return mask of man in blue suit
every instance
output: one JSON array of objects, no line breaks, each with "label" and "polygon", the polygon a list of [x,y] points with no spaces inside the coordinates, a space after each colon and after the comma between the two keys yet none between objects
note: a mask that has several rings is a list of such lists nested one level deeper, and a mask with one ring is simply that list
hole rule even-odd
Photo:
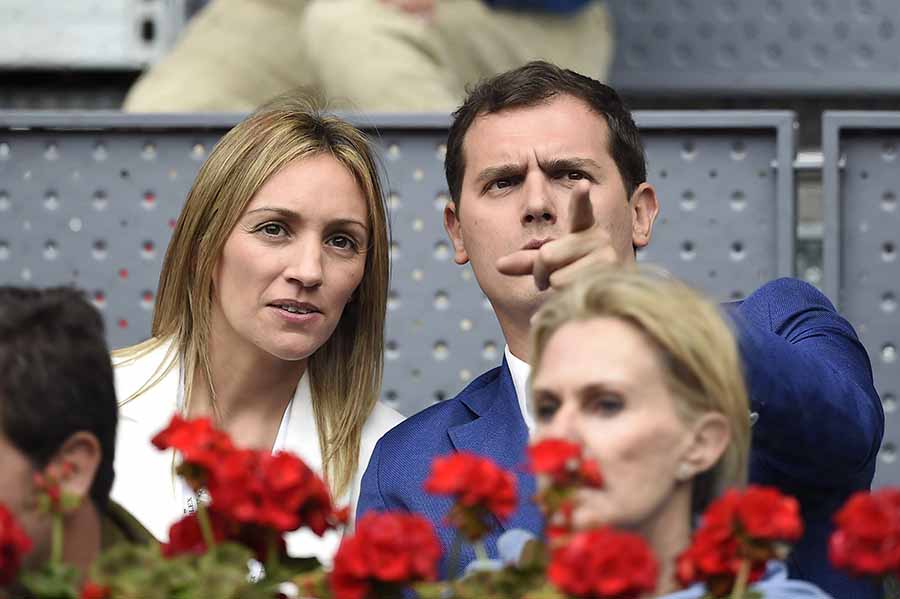
[{"label": "man in blue suit", "polygon": [[[543,63],[532,63],[479,84],[455,114],[448,140],[445,168],[452,201],[443,214],[458,264],[470,263],[481,288],[492,304],[507,342],[503,364],[472,381],[459,395],[416,414],[386,434],[377,444],[362,482],[358,514],[374,509],[400,509],[423,513],[436,525],[446,551],[454,534],[443,522],[451,501],[424,493],[422,486],[434,457],[465,449],[485,456],[517,472],[521,505],[508,521],[498,523],[498,534],[511,527],[541,532],[542,518],[531,500],[535,480],[522,470],[531,422],[526,400],[529,321],[547,294],[573,280],[581,269],[598,263],[627,265],[635,260],[635,249],[648,245],[659,206],[654,189],[646,180],[645,159],[637,128],[615,91],[587,77]],[[873,385],[869,360],[852,328],[821,293],[799,280],[783,279],[767,284],[742,301],[725,306],[736,324],[755,417],[750,472],[753,483],[774,485],[800,499],[807,530],[789,562],[791,576],[809,580],[840,599],[881,597],[878,588],[866,582],[851,580],[829,566],[826,549],[831,515],[853,491],[869,489],[883,432],[883,412]],[[488,540],[488,551],[495,556],[497,533]],[[467,564],[473,554],[463,553],[462,562]]]}]

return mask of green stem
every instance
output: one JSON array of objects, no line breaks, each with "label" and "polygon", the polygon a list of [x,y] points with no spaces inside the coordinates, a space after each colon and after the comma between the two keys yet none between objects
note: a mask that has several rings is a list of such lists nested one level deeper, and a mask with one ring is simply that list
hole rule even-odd
[{"label": "green stem", "polygon": [[473,544],[473,548],[476,556],[476,559],[480,561],[488,561],[489,559],[488,555],[485,548],[483,541],[479,540]]},{"label": "green stem", "polygon": [[750,573],[751,565],[751,561],[748,559],[743,559],[732,591],[730,599],[743,599],[745,594]]},{"label": "green stem", "polygon": [[278,538],[278,533],[273,530],[268,531],[266,562],[266,578],[271,580],[275,573],[279,565]]},{"label": "green stem", "polygon": [[458,530],[455,534],[452,542],[448,559],[448,579],[452,580],[456,579],[458,573],[462,540]]},{"label": "green stem", "polygon": [[62,563],[63,551],[63,542],[64,528],[63,513],[56,511],[51,514],[52,523],[51,536],[51,542],[50,565],[57,566]]},{"label": "green stem", "polygon": [[208,552],[210,550],[216,545],[215,540],[207,509],[204,503],[198,499],[197,502],[197,517],[203,539]]}]

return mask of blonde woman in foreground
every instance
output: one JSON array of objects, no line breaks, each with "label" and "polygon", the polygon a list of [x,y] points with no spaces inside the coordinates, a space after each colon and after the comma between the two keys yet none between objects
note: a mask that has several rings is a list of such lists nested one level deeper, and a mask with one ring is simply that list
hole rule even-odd
[{"label": "blonde woman in foreground", "polygon": [[[196,508],[197,498],[173,476],[173,454],[156,450],[149,441],[178,412],[189,417],[209,417],[241,446],[291,451],[324,476],[338,504],[350,503],[354,512],[361,477],[377,439],[403,418],[377,401],[381,381],[383,337],[389,270],[386,212],[373,153],[364,135],[346,122],[322,114],[303,100],[286,96],[265,105],[222,137],[201,169],[182,209],[162,266],[150,340],[114,353],[117,394],[121,405],[112,497],[138,518],[158,538],[165,541],[170,525]],[[330,559],[340,538],[333,531],[320,538],[305,530],[287,536],[289,554]]]},{"label": "blonde woman in foreground", "polygon": [[[536,421],[535,438],[563,438],[583,446],[587,457],[597,460],[604,478],[604,488],[579,490],[572,516],[576,530],[608,525],[638,533],[649,543],[661,566],[657,595],[673,599],[699,599],[704,593],[700,585],[676,593],[675,559],[690,543],[693,519],[724,489],[745,484],[750,440],[749,406],[736,344],[717,307],[683,284],[660,273],[632,269],[621,269],[595,272],[545,302],[532,323],[532,407]],[[823,592],[808,583],[787,579],[783,564],[770,562],[764,581],[757,585],[767,599],[827,598]]]}]

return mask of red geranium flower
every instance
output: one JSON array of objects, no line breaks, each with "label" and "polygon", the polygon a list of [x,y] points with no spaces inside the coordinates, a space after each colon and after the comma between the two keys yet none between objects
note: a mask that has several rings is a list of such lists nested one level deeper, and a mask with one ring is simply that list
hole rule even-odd
[{"label": "red geranium flower", "polygon": [[640,536],[607,528],[578,533],[572,536],[566,544],[553,550],[548,572],[549,579],[564,593],[577,597],[591,597],[599,599],[635,599],[656,589],[658,573],[658,565],[647,544]]},{"label": "red geranium flower", "polygon": [[887,488],[871,493],[860,492],[853,494],[850,498],[835,516],[836,529],[830,538],[829,551],[830,559],[835,566],[857,576],[881,576],[893,573],[900,574],[900,490],[893,488]]},{"label": "red geranium flower", "polygon": [[540,476],[546,476],[554,486],[568,486],[573,485],[593,487],[597,488],[602,487],[602,477],[596,462],[583,458],[583,448],[575,443],[560,439],[546,439],[528,448],[531,471]]},{"label": "red geranium flower", "polygon": [[[724,597],[730,595],[742,563],[743,557],[738,539],[730,527],[704,526],[695,533],[691,546],[678,557],[676,563],[676,577],[681,585],[688,586],[696,582],[703,582],[712,597]],[[765,572],[766,561],[752,561],[748,582],[752,583],[761,579]]]},{"label": "red geranium flower", "polygon": [[279,452],[273,455],[263,451],[235,450],[228,453],[218,464],[209,486],[209,492],[212,499],[212,508],[243,524],[251,524],[282,532],[294,531],[301,526],[307,526],[320,536],[338,524],[340,515],[335,512],[328,489],[325,484],[304,462],[294,455],[286,452]]},{"label": "red geranium flower", "polygon": [[711,504],[703,517],[701,525],[694,535],[691,546],[677,558],[676,574],[680,583],[685,586],[697,582],[704,582],[712,596],[721,597],[730,593],[742,563],[746,561],[750,564],[750,583],[757,581],[764,575],[766,562],[774,557],[784,558],[788,543],[795,541],[802,535],[803,528],[797,501],[771,487],[753,486],[743,491],[731,490]]},{"label": "red geranium flower", "polygon": [[[186,516],[172,525],[169,530],[169,542],[161,545],[161,552],[163,556],[168,558],[184,554],[192,554],[201,555],[206,553],[208,549],[203,537],[197,514],[193,513]],[[224,541],[228,536],[226,532],[228,525],[225,519],[219,514],[212,512],[207,512],[213,537],[216,543]]]},{"label": "red geranium flower", "polygon": [[331,587],[337,599],[372,599],[394,592],[413,582],[435,580],[437,573],[437,567],[441,552],[440,544],[430,522],[421,516],[414,514],[383,512],[369,512],[359,520],[354,537],[344,537],[334,559],[334,566],[330,577]]},{"label": "red geranium flower", "polygon": [[796,499],[782,494],[774,487],[751,486],[741,495],[736,515],[745,534],[756,541],[796,541],[803,535],[803,528],[799,505]]},{"label": "red geranium flower", "polygon": [[436,458],[432,464],[432,473],[424,485],[426,492],[439,495],[449,495],[455,498],[456,503],[448,516],[450,523],[473,542],[483,537],[490,529],[489,516],[492,515],[499,519],[506,519],[515,511],[517,502],[516,479],[512,474],[502,469],[489,459],[467,452],[460,452],[448,456]]},{"label": "red geranium flower", "polygon": [[561,439],[546,439],[528,448],[530,468],[538,478],[539,490],[534,499],[544,513],[547,523],[546,535],[551,542],[572,532],[573,495],[581,488],[602,488],[603,482],[599,468],[593,460],[583,458],[583,449],[580,445]]},{"label": "red geranium flower", "polygon": [[[236,542],[250,549],[259,561],[264,562],[268,560],[271,540],[271,530],[249,525],[243,526],[214,510],[206,510],[215,544],[228,541]],[[208,551],[196,512],[183,518],[171,526],[169,532],[169,542],[161,545],[162,556],[169,558],[184,554],[203,555]],[[283,555],[286,549],[283,537],[279,535],[274,550]]]},{"label": "red geranium flower", "polygon": [[10,511],[0,503],[0,587],[11,584],[16,578],[24,555],[32,549],[31,541],[19,525]]},{"label": "red geranium flower", "polygon": [[80,592],[79,599],[108,599],[110,596],[110,588],[97,584],[87,580],[82,587]]},{"label": "red geranium flower", "polygon": [[176,413],[167,427],[152,438],[152,444],[161,450],[175,449],[182,455],[182,462],[178,471],[195,491],[209,484],[211,474],[228,453],[235,449],[231,438],[225,433],[215,428],[208,418],[186,420]]}]

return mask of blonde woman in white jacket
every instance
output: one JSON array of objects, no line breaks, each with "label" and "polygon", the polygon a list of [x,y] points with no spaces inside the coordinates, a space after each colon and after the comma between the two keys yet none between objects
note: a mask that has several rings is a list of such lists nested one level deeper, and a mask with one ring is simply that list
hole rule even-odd
[{"label": "blonde woman in white jacket", "polygon": [[[223,137],[202,167],[184,205],[162,265],[150,340],[114,353],[117,392],[121,405],[112,496],[163,541],[170,525],[195,508],[198,499],[173,476],[173,454],[156,450],[149,441],[178,412],[189,417],[209,417],[243,446],[293,451],[324,476],[337,502],[355,505],[361,476],[377,439],[403,418],[377,401],[382,371],[383,332],[389,273],[387,217],[373,153],[363,134],[342,120],[322,114],[303,100],[284,95],[258,110]],[[339,540],[335,532],[321,539],[302,530],[288,536],[288,552],[294,556],[314,555],[328,562]]]}]

